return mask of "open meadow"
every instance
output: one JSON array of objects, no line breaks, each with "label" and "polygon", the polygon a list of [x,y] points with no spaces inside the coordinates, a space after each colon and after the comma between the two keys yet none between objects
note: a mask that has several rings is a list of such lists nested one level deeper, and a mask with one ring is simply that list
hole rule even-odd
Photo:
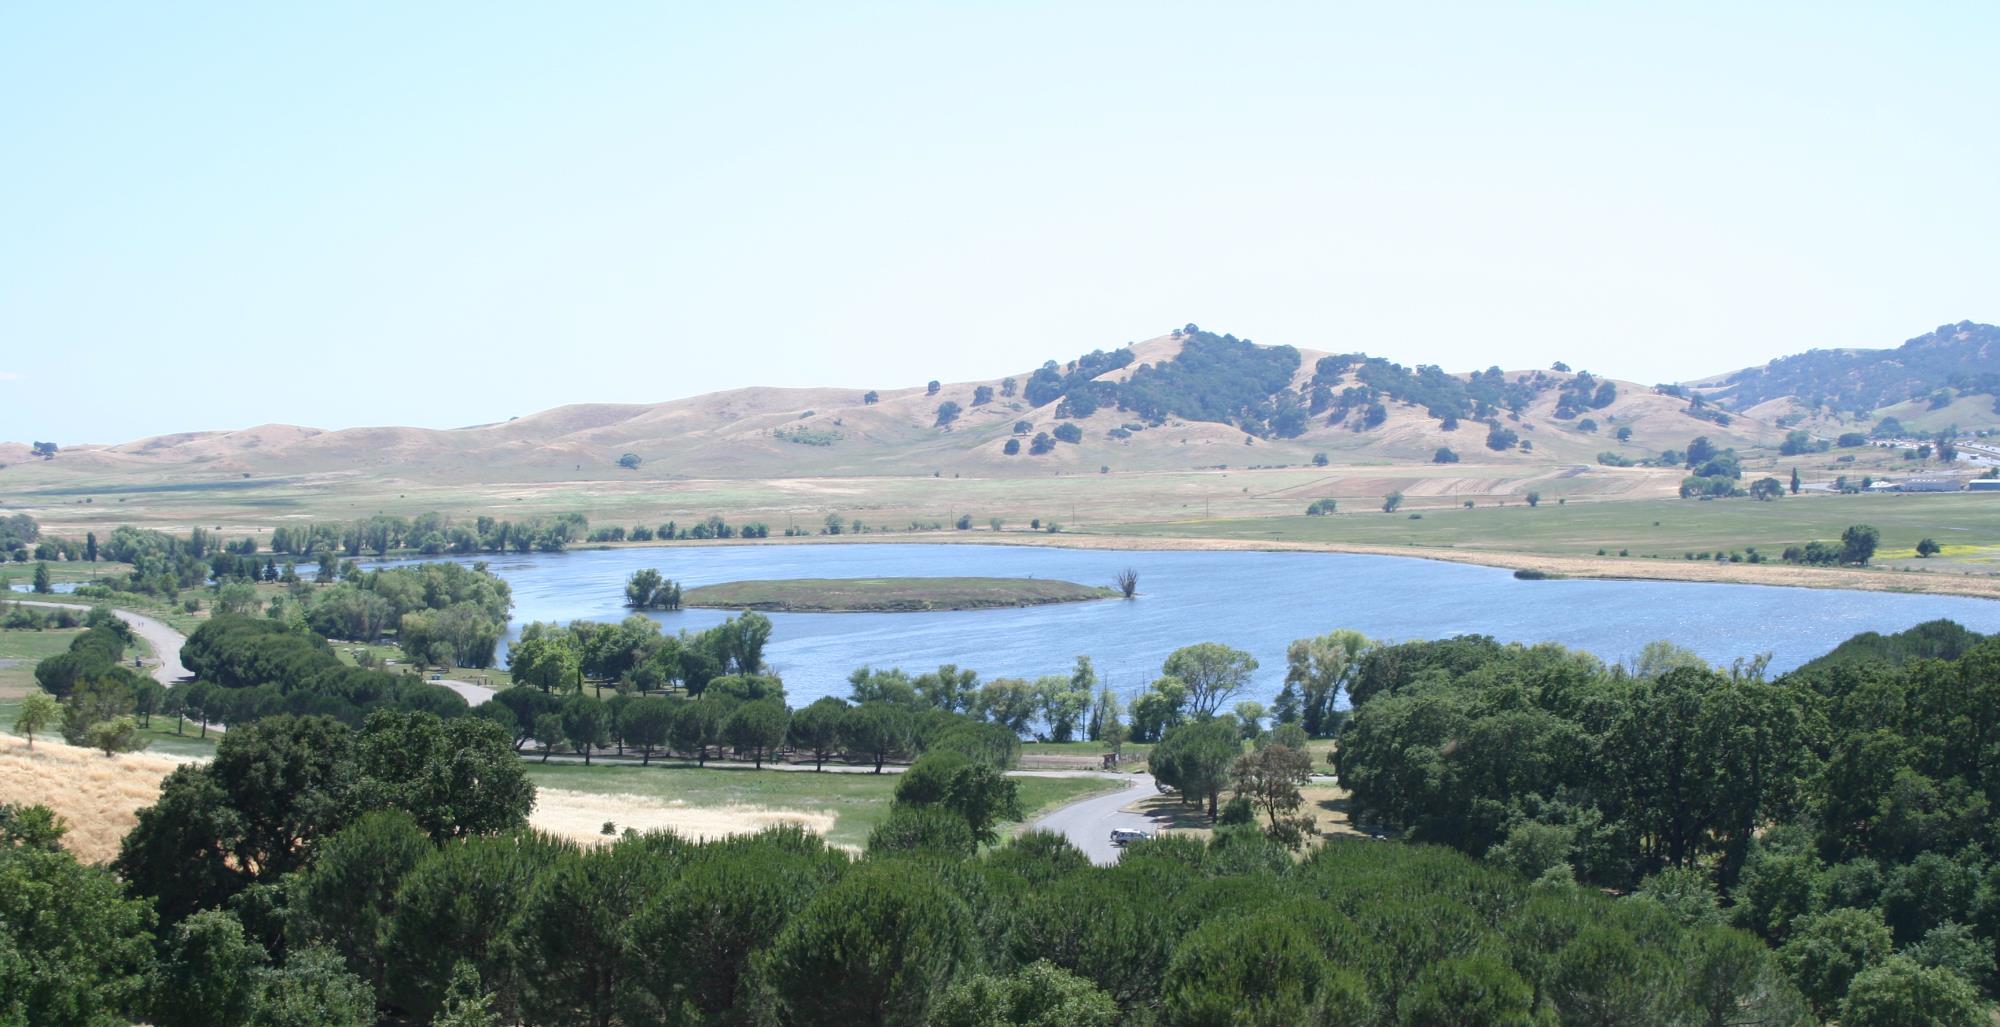
[{"label": "open meadow", "polygon": [[[537,827],[586,840],[599,835],[602,823],[609,820],[620,833],[628,826],[642,830],[664,828],[705,836],[753,832],[774,823],[794,823],[825,835],[831,843],[859,850],[874,829],[887,817],[899,775],[889,774],[709,768],[656,763],[652,766],[551,764],[530,766],[528,775],[543,792],[532,820]],[[1017,776],[1024,824],[1046,809],[1120,786],[1103,778]]]}]

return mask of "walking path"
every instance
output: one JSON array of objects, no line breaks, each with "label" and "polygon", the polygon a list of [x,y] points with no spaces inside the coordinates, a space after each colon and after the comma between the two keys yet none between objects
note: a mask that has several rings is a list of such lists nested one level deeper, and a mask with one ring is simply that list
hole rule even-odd
[{"label": "walking path", "polygon": [[[134,633],[152,649],[158,661],[151,675],[164,686],[171,687],[187,680],[192,676],[181,661],[180,650],[187,640],[185,636],[158,619],[126,610],[112,609],[112,613],[131,627]],[[7,600],[29,606],[87,611],[93,607],[80,604],[22,600]]]}]

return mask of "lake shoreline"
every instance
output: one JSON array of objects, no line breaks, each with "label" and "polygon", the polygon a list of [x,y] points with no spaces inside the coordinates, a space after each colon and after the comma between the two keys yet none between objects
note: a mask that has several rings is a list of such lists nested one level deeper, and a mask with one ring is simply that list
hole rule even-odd
[{"label": "lake shoreline", "polygon": [[1847,568],[1810,568],[1786,564],[1737,564],[1700,561],[1570,556],[1428,547],[1072,532],[1056,534],[935,532],[753,539],[652,541],[636,543],[593,543],[570,546],[571,550],[863,544],[1001,545],[1102,551],[1225,552],[1313,552],[1412,558],[1513,570],[1529,570],[1570,579],[1657,581],[1755,585],[1967,597],[2000,601],[2000,579]]}]

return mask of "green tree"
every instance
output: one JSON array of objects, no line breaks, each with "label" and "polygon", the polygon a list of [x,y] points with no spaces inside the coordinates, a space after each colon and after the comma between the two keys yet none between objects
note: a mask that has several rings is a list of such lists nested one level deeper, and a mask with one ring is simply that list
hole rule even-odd
[{"label": "green tree", "polygon": [[135,705],[134,676],[120,668],[109,668],[105,672],[78,679],[64,701],[61,733],[69,744],[83,746],[92,744],[91,731],[97,725],[131,713]]},{"label": "green tree", "polygon": [[1338,713],[1336,707],[1339,691],[1347,682],[1371,644],[1359,631],[1339,630],[1326,635],[1293,641],[1287,648],[1287,668],[1284,687],[1295,695],[1301,725],[1309,737],[1327,737],[1337,728]]},{"label": "green tree", "polygon": [[1181,725],[1167,730],[1151,754],[1150,763],[1156,782],[1177,793],[1188,803],[1205,803],[1210,820],[1216,818],[1219,794],[1229,783],[1231,770],[1242,750],[1240,734],[1233,717],[1225,716]]},{"label": "green tree", "polygon": [[1801,483],[1800,476],[1796,467],[1790,470],[1789,490],[1792,495],[1799,495],[1801,488]]},{"label": "green tree", "polygon": [[1079,684],[1075,676],[1054,675],[1038,678],[1034,685],[1043,720],[1048,725],[1050,740],[1063,743],[1071,741],[1089,709],[1092,697],[1089,684]]},{"label": "green tree", "polygon": [[1723,852],[1722,880],[1732,884],[1756,829],[1791,800],[1810,757],[1797,707],[1783,686],[1750,679],[1738,679],[1695,668],[1683,668],[1637,683],[1606,737],[1607,776],[1625,823],[1636,835],[1644,867],[1689,866],[1711,847]]},{"label": "green tree", "polygon": [[1386,495],[1382,503],[1382,508],[1385,513],[1394,513],[1402,504],[1404,497],[1399,490]]},{"label": "green tree", "polygon": [[1879,532],[1870,525],[1853,525],[1844,530],[1841,537],[1841,559],[1843,563],[1858,565],[1866,565],[1873,556],[1879,543]]},{"label": "green tree", "polygon": [[1118,1004],[1091,982],[1042,959],[1007,975],[982,974],[965,979],[952,987],[939,1002],[930,1021],[933,1027],[1113,1027],[1118,1021]]},{"label": "green tree", "polygon": [[671,732],[672,745],[678,750],[696,755],[698,764],[704,767],[709,748],[720,742],[727,715],[726,703],[718,699],[706,699],[688,703],[677,713]]},{"label": "green tree", "polygon": [[1313,1023],[1362,1022],[1361,1012],[1374,1004],[1364,982],[1351,971],[1336,969],[1308,932],[1295,920],[1275,912],[1217,918],[1198,927],[1175,949],[1161,1000],[1163,1023],[1178,1025],[1268,1025],[1274,1027]]},{"label": "green tree", "polygon": [[51,575],[46,562],[38,562],[33,575],[32,589],[35,594],[50,594],[54,592],[51,580]]},{"label": "green tree", "polygon": [[451,982],[437,1016],[431,1022],[431,1027],[501,1027],[499,1015],[493,1008],[494,998],[485,992],[479,973],[471,963],[462,961],[455,966]]},{"label": "green tree", "polygon": [[772,624],[768,617],[756,612],[746,612],[730,619],[710,630],[715,640],[715,650],[727,669],[739,674],[752,675],[759,674],[763,668],[762,652],[772,632]]},{"label": "green tree", "polygon": [[1164,663],[1163,673],[1185,686],[1187,710],[1197,718],[1210,717],[1249,685],[1250,676],[1259,665],[1249,653],[1217,643],[1200,643],[1175,650]]},{"label": "green tree", "polygon": [[978,843],[965,819],[942,805],[918,805],[899,802],[892,804],[887,818],[870,833],[866,847],[869,853],[879,856],[928,854],[954,860],[968,859],[977,853]]},{"label": "green tree", "polygon": [[996,678],[982,686],[976,701],[977,710],[990,720],[1017,734],[1023,733],[1039,711],[1040,697],[1034,684],[1018,678]]},{"label": "green tree", "polygon": [[563,716],[555,711],[537,715],[533,723],[532,736],[541,748],[541,762],[547,763],[549,755],[565,740]]},{"label": "green tree", "polygon": [[648,1010],[679,1010],[688,1005],[711,1022],[729,1022],[728,1013],[753,1007],[758,997],[752,979],[754,955],[768,947],[788,920],[824,885],[846,871],[848,859],[804,832],[779,830],[695,852],[688,866],[654,896],[631,921],[629,961],[634,982],[652,1001]]},{"label": "green tree", "polygon": [[140,731],[134,717],[122,715],[108,720],[96,722],[88,728],[87,737],[90,746],[100,750],[108,757],[121,753],[141,750],[149,746],[149,741]]},{"label": "green tree", "polygon": [[796,749],[812,753],[816,771],[822,770],[826,758],[838,750],[843,724],[850,708],[846,702],[836,697],[826,696],[792,714],[788,730],[791,745]]},{"label": "green tree", "polygon": [[820,893],[787,923],[768,951],[766,970],[782,1022],[802,1024],[877,1024],[918,1026],[928,1021],[932,1008],[970,957],[967,910],[950,891],[918,867],[885,863],[860,867]]},{"label": "green tree", "polygon": [[593,749],[608,744],[609,738],[608,714],[604,703],[597,698],[579,693],[565,700],[560,713],[563,739],[573,751],[582,754],[589,766]]},{"label": "green tree", "polygon": [[504,943],[516,955],[522,998],[524,1022],[583,1027],[611,1027],[618,1007],[632,986],[627,977],[627,932],[632,918],[643,907],[647,897],[665,885],[680,860],[683,843],[669,835],[623,839],[609,846],[562,852],[538,872]]},{"label": "green tree", "polygon": [[578,687],[581,679],[581,655],[572,637],[565,633],[521,639],[510,648],[508,656],[510,673],[517,684],[533,685],[546,692],[567,691]]},{"label": "green tree", "polygon": [[402,810],[435,843],[472,835],[513,831],[523,829],[534,803],[534,788],[513,750],[505,728],[475,717],[441,718],[425,713],[383,710],[370,714],[354,740],[342,812],[345,819],[377,809]]},{"label": "green tree", "polygon": [[1408,1027],[1535,1027],[1534,1011],[1534,988],[1506,963],[1482,953],[1440,961],[1422,969],[1398,1004],[1399,1022]]},{"label": "green tree", "polygon": [[515,836],[475,837],[441,847],[403,876],[385,946],[390,988],[396,1002],[420,1020],[433,1014],[445,999],[458,962],[471,962],[487,985],[495,989],[504,1020],[518,1023],[518,967],[507,945],[506,928],[519,917],[530,888],[542,869],[574,845],[533,833]]},{"label": "green tree", "polygon": [[790,720],[790,713],[781,701],[773,698],[740,704],[727,718],[724,725],[724,736],[730,745],[740,753],[748,751],[752,756],[756,767],[760,770],[764,757],[783,745]]},{"label": "green tree", "polygon": [[257,996],[255,971],[268,959],[264,949],[246,936],[237,917],[219,909],[196,913],[176,927],[148,985],[150,1018],[157,1027],[241,1027],[249,1021]]},{"label": "green tree", "polygon": [[654,598],[665,582],[659,571],[649,568],[634,571],[625,585],[626,606],[643,610],[654,605]]},{"label": "green tree", "polygon": [[0,1022],[36,1027],[103,1027],[131,1022],[127,1014],[142,996],[143,969],[151,959],[152,911],[144,900],[128,898],[119,880],[101,867],[81,865],[67,852],[48,847],[0,844]]},{"label": "green tree", "polygon": [[[1309,753],[1273,743],[1238,757],[1231,769],[1231,786],[1235,794],[1247,798],[1266,814],[1271,832],[1277,837],[1282,823],[1288,823],[1303,803],[1301,787],[1311,779],[1312,761]],[[1296,835],[1298,828],[1294,825],[1291,835]]]},{"label": "green tree", "polygon": [[668,744],[678,711],[677,701],[660,696],[641,696],[625,707],[621,716],[621,733],[626,743],[640,749],[642,753],[642,765],[649,765],[654,750]]},{"label": "green tree", "polygon": [[885,761],[908,751],[912,719],[907,709],[887,703],[865,702],[854,707],[843,720],[841,727],[841,745],[848,754],[872,760],[876,774],[881,772]]},{"label": "green tree", "polygon": [[1850,985],[1838,1019],[1842,1027],[1978,1027],[1992,1022],[1977,992],[1965,980],[1949,970],[1925,967],[1899,955],[1857,974]]},{"label": "green tree", "polygon": [[1893,951],[1890,933],[1877,910],[1836,909],[1807,920],[1793,931],[1792,937],[1777,951],[1780,964],[1819,1017],[1829,1020],[1838,1014],[1851,982],[1862,972],[1885,961]]},{"label": "green tree", "polygon": [[326,949],[310,948],[293,952],[281,967],[259,971],[257,995],[249,1027],[371,1027],[376,1023],[374,995],[363,981],[343,969],[340,956]]},{"label": "green tree", "polygon": [[898,802],[913,805],[938,805],[950,810],[965,820],[977,842],[990,844],[998,839],[994,827],[1000,820],[1017,819],[1021,816],[1017,783],[995,767],[952,751],[934,751],[923,756],[899,779],[895,794]]},{"label": "green tree", "polygon": [[57,722],[62,710],[61,705],[53,696],[38,690],[22,698],[12,730],[27,739],[28,747],[32,751],[35,735],[44,731]]},{"label": "green tree", "polygon": [[394,899],[404,877],[433,851],[430,839],[410,815],[394,809],[368,813],[325,841],[311,865],[289,881],[287,933],[294,948],[323,943],[342,956],[348,969],[379,991],[386,985],[387,959],[384,946],[395,911]]},{"label": "green tree", "polygon": [[1934,539],[1927,537],[1919,541],[1914,550],[1919,558],[1928,558],[1936,555],[1941,551],[1941,547]]}]

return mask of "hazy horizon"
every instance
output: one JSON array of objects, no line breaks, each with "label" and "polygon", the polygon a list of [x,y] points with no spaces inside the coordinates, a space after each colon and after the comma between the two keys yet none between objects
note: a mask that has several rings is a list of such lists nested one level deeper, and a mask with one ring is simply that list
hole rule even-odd
[{"label": "hazy horizon", "polygon": [[897,388],[992,377],[1161,334],[1186,321],[1262,342],[1468,368],[1569,365],[1643,383],[1704,377],[1811,348],[1892,347],[1941,323],[1993,319],[2000,140],[1979,130],[2000,98],[2000,70],[1981,53],[1996,11],[1700,4],[1653,12],[1558,5],[1148,7],[1024,4],[974,9],[891,3],[857,11],[803,5],[702,11],[635,5],[560,11],[464,4],[406,10],[18,9],[0,15],[0,88],[25,100],[0,113],[14,156],[0,204],[0,439],[81,444],[259,424],[467,426],[572,403],[647,403],[751,385]]},{"label": "hazy horizon", "polygon": [[[65,446],[116,445],[162,435],[240,430],[275,424],[329,430],[368,428],[414,428],[444,430],[458,430],[485,427],[567,406],[588,405],[657,405],[708,394],[748,388],[851,389],[857,397],[871,389],[884,391],[924,388],[925,381],[859,384],[845,382],[774,385],[769,383],[748,380],[679,395],[623,400],[574,399],[460,423],[429,423],[419,419],[399,421],[362,421],[334,424],[318,424],[281,417],[227,424],[190,424],[118,438],[78,438],[58,443]],[[943,381],[948,385],[958,382],[996,380],[1008,375],[1020,376],[1034,368],[1023,366]],[[1765,362],[1753,362],[1708,373],[1655,380],[1638,381],[1641,385],[1693,381]],[[1586,365],[1565,361],[1575,370],[1588,370],[1610,379],[1638,380],[1620,373],[1611,366]],[[1385,356],[1407,366],[1432,362],[1416,358],[1402,359],[1389,354],[1371,352],[1369,356]],[[1516,364],[1503,365],[1503,370],[1524,371],[1546,368],[1548,361],[1538,365]],[[25,444],[31,441],[28,437],[14,438],[0,434],[0,442]],[[1462,373],[1484,368],[1446,366],[1447,372]],[[1049,358],[1066,361],[1083,353],[1088,349]],[[1252,339],[1260,345],[1277,345],[1285,343]],[[1203,330],[1228,331],[1200,324]],[[1157,336],[1128,340],[1135,344]],[[1113,349],[1110,345],[1090,348]]]}]

